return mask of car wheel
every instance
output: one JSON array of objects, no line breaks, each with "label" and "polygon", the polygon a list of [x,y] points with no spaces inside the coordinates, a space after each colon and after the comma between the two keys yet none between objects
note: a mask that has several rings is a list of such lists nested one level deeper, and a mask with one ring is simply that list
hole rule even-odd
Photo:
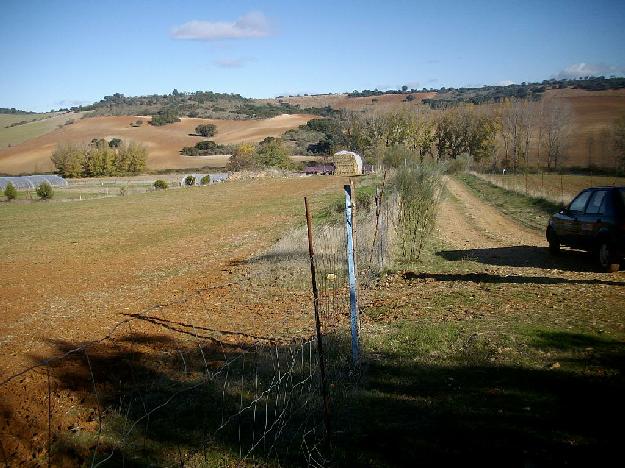
[{"label": "car wheel", "polygon": [[606,241],[601,241],[599,245],[598,252],[598,259],[600,264],[602,268],[608,272],[617,272],[620,267],[618,260],[613,256],[610,244]]},{"label": "car wheel", "polygon": [[552,230],[551,229],[548,233],[549,251],[552,255],[558,255],[560,252],[560,242],[558,237],[556,233]]}]

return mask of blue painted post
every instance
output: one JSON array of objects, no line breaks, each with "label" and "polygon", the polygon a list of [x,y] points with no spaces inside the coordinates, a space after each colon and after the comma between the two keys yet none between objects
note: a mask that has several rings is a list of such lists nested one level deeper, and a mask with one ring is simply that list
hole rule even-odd
[{"label": "blue painted post", "polygon": [[356,274],[354,253],[353,230],[353,216],[352,191],[350,185],[344,185],[345,197],[345,220],[347,244],[347,252],[350,300],[350,316],[351,326],[352,348],[352,356],[353,364],[357,365],[359,361],[359,316],[357,300],[356,278]]}]

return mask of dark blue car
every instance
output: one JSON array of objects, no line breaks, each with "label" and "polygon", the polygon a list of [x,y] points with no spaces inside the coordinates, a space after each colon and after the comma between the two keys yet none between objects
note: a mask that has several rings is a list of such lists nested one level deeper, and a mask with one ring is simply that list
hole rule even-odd
[{"label": "dark blue car", "polygon": [[592,187],[584,190],[574,198],[568,206],[550,218],[546,233],[551,254],[558,254],[562,245],[595,253],[601,267],[607,271],[614,272],[618,270],[625,257],[625,187]]}]

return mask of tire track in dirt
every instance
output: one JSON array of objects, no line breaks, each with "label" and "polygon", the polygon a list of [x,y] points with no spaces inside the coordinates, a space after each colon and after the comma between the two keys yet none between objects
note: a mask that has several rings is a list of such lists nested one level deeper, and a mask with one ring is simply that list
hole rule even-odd
[{"label": "tire track in dirt", "polygon": [[521,245],[537,247],[542,247],[546,244],[542,233],[521,226],[501,213],[495,208],[480,200],[459,182],[448,176],[445,181],[449,196],[443,201],[438,219],[438,229],[441,234],[441,238],[448,244],[458,249],[492,248]]}]

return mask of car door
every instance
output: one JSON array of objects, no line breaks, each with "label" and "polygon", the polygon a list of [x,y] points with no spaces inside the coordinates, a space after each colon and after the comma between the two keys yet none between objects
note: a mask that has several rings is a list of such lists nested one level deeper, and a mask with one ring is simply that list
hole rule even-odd
[{"label": "car door", "polygon": [[595,190],[590,197],[587,203],[584,213],[578,217],[580,230],[579,237],[581,246],[586,249],[592,249],[599,232],[608,224],[606,208],[608,199],[608,190]]},{"label": "car door", "polygon": [[584,214],[587,202],[592,194],[593,190],[584,190],[570,203],[568,207],[559,214],[556,227],[558,235],[563,243],[572,247],[578,247],[582,244],[580,224],[580,217]]}]

